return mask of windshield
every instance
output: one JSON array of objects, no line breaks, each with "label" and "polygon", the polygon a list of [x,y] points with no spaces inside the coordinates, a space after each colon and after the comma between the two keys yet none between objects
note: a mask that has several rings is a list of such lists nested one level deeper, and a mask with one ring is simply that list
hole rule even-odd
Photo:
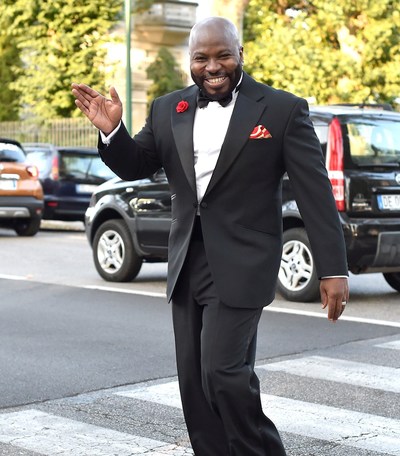
[{"label": "windshield", "polygon": [[400,163],[400,122],[392,119],[374,118],[359,118],[355,119],[349,119],[347,126],[352,161],[358,165],[388,165],[392,164],[397,165]]},{"label": "windshield", "polygon": [[62,154],[60,158],[60,178],[76,179],[80,180],[82,179],[96,183],[103,182],[116,176],[102,161],[101,158],[97,155],[82,154],[76,153],[77,154],[70,153],[66,154]]},{"label": "windshield", "polygon": [[27,161],[28,161],[36,165],[39,171],[39,175],[45,174],[48,170],[49,169],[51,164],[48,159],[51,155],[48,150],[42,149],[36,149],[31,151],[27,148],[26,147],[27,155]]},{"label": "windshield", "polygon": [[22,149],[16,145],[11,143],[8,143],[0,142],[0,161],[5,162],[17,162],[21,163],[25,161],[25,155]]}]

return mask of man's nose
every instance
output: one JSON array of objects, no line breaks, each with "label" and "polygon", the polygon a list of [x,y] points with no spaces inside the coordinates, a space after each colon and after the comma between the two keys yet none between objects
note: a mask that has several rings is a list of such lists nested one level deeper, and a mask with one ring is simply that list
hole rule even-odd
[{"label": "man's nose", "polygon": [[208,71],[210,73],[215,73],[219,71],[221,67],[221,66],[217,59],[209,59],[207,62],[206,71]]}]

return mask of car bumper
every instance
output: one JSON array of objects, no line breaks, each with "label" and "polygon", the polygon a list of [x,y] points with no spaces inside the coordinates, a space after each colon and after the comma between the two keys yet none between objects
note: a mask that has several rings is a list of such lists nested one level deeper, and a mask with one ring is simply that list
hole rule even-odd
[{"label": "car bumper", "polygon": [[0,219],[30,218],[37,217],[41,217],[43,210],[43,201],[37,199],[33,197],[21,197],[0,197]]},{"label": "car bumper", "polygon": [[349,270],[354,273],[373,272],[385,272],[400,271],[400,218],[374,219],[361,219],[351,218],[341,215],[341,219],[347,246]]}]

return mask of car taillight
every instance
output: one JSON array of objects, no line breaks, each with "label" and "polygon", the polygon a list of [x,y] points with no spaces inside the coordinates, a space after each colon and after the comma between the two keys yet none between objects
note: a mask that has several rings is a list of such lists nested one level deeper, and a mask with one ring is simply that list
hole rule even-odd
[{"label": "car taillight", "polygon": [[38,179],[39,175],[39,172],[37,167],[33,165],[30,165],[26,167],[26,171],[27,171],[29,175],[35,179]]},{"label": "car taillight", "polygon": [[326,162],[327,166],[328,175],[332,185],[333,193],[338,211],[345,211],[344,179],[343,164],[343,140],[340,122],[339,122],[338,118],[334,118],[329,127]]},{"label": "car taillight", "polygon": [[54,180],[58,180],[59,178],[59,163],[58,158],[57,156],[53,156],[52,162],[51,175],[52,179]]}]

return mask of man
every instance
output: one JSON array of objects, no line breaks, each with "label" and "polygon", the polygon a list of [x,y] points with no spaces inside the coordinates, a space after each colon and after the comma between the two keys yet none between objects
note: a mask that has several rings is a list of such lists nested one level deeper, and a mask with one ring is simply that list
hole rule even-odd
[{"label": "man", "polygon": [[123,179],[132,180],[146,177],[164,167],[172,193],[172,219],[169,243],[168,296],[172,303],[178,375],[184,414],[195,456],[282,456],[286,454],[277,430],[262,412],[258,379],[254,371],[257,326],[264,306],[273,301],[281,254],[281,180],[284,173],[288,172],[310,238],[321,283],[322,306],[328,309],[328,318],[334,322],[339,318],[348,299],[346,256],[342,232],[320,148],[309,118],[307,103],[294,95],[259,84],[242,71],[243,51],[234,25],[225,19],[214,17],[199,22],[192,29],[189,42],[191,75],[196,84],[153,101],[145,127],[132,140],[121,122],[122,106],[114,87],[110,89],[111,100],[82,84],[72,84],[77,105],[101,132],[99,151],[103,160]]}]

